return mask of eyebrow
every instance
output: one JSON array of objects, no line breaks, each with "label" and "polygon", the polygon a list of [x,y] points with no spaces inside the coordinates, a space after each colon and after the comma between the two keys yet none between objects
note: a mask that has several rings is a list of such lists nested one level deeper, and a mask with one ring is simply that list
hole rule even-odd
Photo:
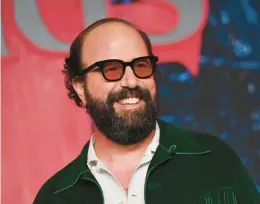
[{"label": "eyebrow", "polygon": [[144,55],[140,56],[134,57],[128,60],[124,60],[117,58],[110,58],[99,60],[89,65],[85,64],[82,64],[84,68],[88,68],[88,67],[93,65],[98,62],[106,60],[120,60],[126,62],[131,62],[135,59],[140,57],[149,56],[147,55]]}]

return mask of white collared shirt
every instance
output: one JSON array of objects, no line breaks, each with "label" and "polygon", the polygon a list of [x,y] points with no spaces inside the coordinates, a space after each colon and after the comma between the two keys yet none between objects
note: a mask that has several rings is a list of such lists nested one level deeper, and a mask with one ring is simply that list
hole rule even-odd
[{"label": "white collared shirt", "polygon": [[156,122],[156,128],[154,137],[144,154],[140,163],[134,172],[130,181],[128,189],[128,194],[127,196],[124,189],[122,186],[116,179],[107,169],[105,165],[99,160],[95,152],[93,144],[95,138],[94,135],[91,138],[88,153],[88,166],[94,176],[98,182],[102,189],[104,197],[104,204],[145,204],[144,195],[144,185],[148,167],[159,144],[160,130],[158,125]]}]

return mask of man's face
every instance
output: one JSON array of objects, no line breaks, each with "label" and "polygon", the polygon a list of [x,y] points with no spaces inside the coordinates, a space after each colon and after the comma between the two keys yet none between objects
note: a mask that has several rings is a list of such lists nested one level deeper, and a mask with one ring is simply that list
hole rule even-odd
[{"label": "man's face", "polygon": [[[86,74],[84,89],[84,93],[81,98],[94,122],[97,128],[107,137],[117,143],[126,145],[141,142],[154,129],[157,115],[156,92],[156,88],[154,76],[146,79],[140,79],[135,76],[131,67],[126,67],[124,75],[121,80],[114,82],[110,82],[105,79],[99,71],[91,71]],[[108,23],[98,27],[92,31],[85,37],[82,50],[82,64],[87,67],[98,61],[110,59],[118,59],[127,62],[131,61],[136,58],[148,55],[147,49],[140,35],[132,28],[123,24],[117,23]]]}]

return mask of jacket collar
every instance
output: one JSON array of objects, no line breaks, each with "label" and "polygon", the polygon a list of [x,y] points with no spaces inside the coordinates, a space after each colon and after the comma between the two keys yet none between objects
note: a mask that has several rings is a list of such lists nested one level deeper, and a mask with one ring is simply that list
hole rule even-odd
[{"label": "jacket collar", "polygon": [[161,131],[160,144],[161,147],[170,153],[179,154],[193,155],[196,154],[202,154],[210,152],[210,150],[197,140],[195,136],[197,133],[186,131],[188,130],[183,130],[158,119],[158,123]]},{"label": "jacket collar", "polygon": [[66,190],[70,188],[75,185],[80,178],[81,177],[85,174],[89,172],[90,172],[90,170],[87,165],[87,155],[89,147],[90,142],[89,140],[86,144],[78,157],[70,163],[57,174],[53,177],[57,176],[58,177],[59,176],[63,179],[57,179],[58,181],[54,190],[53,194],[56,194]]},{"label": "jacket collar", "polygon": [[[156,121],[158,122],[160,129],[160,143],[152,160],[149,168],[152,168],[158,164],[166,160],[170,159],[174,154],[179,155],[177,154],[190,155],[202,155],[210,152],[210,150],[205,147],[199,142],[195,138],[194,136],[196,133],[189,132],[175,127],[160,120]],[[87,165],[87,157],[90,141],[88,141],[79,156],[62,170],[58,173],[64,178],[58,181],[54,194],[61,192],[68,189],[77,183],[78,180],[82,177],[89,180],[96,181],[94,177],[91,173]]]}]

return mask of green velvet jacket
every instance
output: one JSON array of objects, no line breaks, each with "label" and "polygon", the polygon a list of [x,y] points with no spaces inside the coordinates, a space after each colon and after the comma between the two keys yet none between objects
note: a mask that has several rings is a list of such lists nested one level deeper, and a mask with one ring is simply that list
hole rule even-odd
[{"label": "green velvet jacket", "polygon": [[[198,133],[194,133],[182,130],[161,121],[158,121],[160,129],[160,143],[149,166],[146,178],[145,187],[145,204],[234,204],[238,203],[243,204],[260,204],[260,196],[254,184],[240,160],[229,146],[216,137]],[[42,187],[36,197],[34,203],[37,204],[104,204],[102,189],[87,166],[87,155],[89,143],[87,143],[78,157],[64,168],[48,180]]]}]

